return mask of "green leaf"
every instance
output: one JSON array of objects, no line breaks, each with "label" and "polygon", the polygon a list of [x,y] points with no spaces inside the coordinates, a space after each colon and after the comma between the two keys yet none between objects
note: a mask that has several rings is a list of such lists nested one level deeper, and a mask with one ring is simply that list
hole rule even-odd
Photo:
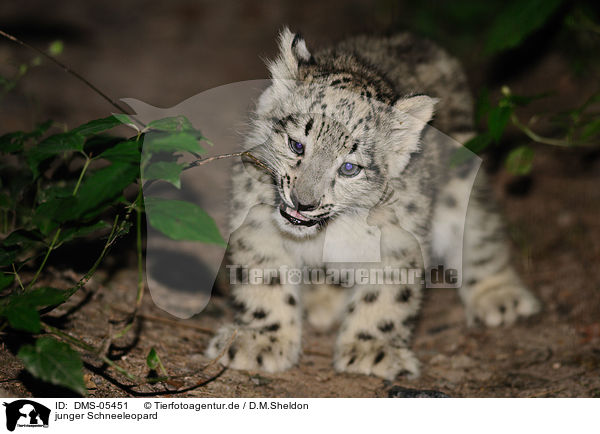
[{"label": "green leaf", "polygon": [[9,133],[0,136],[0,152],[7,153],[12,153],[17,152],[22,150],[25,142],[26,135],[27,134],[21,131]]},{"label": "green leaf", "polygon": [[13,328],[27,331],[33,333],[38,333],[41,329],[40,317],[38,310],[63,303],[75,293],[77,286],[68,290],[64,290],[48,287],[41,287],[25,293],[11,295],[8,299],[8,303],[0,310],[0,315],[6,317]]},{"label": "green leaf", "polygon": [[[103,212],[108,204],[121,195],[125,187],[134,182],[138,175],[140,168],[136,165],[116,162],[111,165],[98,170],[89,175],[82,183],[76,197],[71,196],[48,201],[40,205],[35,211],[34,224],[40,225],[44,222],[56,222],[61,223],[81,219],[90,219]],[[43,233],[48,233],[57,226],[47,223],[45,227],[40,227]]]},{"label": "green leaf", "polygon": [[3,247],[0,247],[0,266],[7,266],[15,262],[16,254],[18,250],[18,248],[12,247],[7,248]]},{"label": "green leaf", "polygon": [[39,144],[28,151],[26,155],[27,162],[36,179],[39,174],[39,165],[50,157],[66,152],[73,151],[82,151],[85,139],[84,136],[75,132],[69,132],[54,135],[49,137]]},{"label": "green leaf", "polygon": [[4,273],[0,273],[0,290],[4,289],[13,283],[13,282],[15,278],[14,274]]},{"label": "green leaf", "polygon": [[11,327],[33,333],[39,333],[41,329],[40,317],[37,309],[25,303],[13,302],[3,308],[2,316],[6,317]]},{"label": "green leaf", "polygon": [[27,370],[36,377],[42,380],[50,383],[68,388],[82,395],[87,394],[83,377],[83,365],[79,354],[71,348],[68,344],[60,342],[50,337],[41,337],[36,341],[35,346],[29,345],[25,345],[19,350],[18,355],[23,362]]},{"label": "green leaf", "polygon": [[492,139],[491,135],[487,132],[476,136],[463,145],[472,152],[478,154],[485,150],[491,143]]},{"label": "green leaf", "polygon": [[132,120],[129,115],[116,113],[118,114],[113,114],[113,116],[117,119],[123,124],[132,128],[133,128],[139,132],[140,130],[137,123]]},{"label": "green leaf", "polygon": [[48,51],[51,56],[55,56],[59,55],[63,52],[64,46],[63,42],[60,40],[56,40],[51,43],[49,47]]},{"label": "green leaf", "polygon": [[40,287],[25,293],[15,295],[10,297],[9,306],[12,304],[17,304],[26,305],[35,308],[44,308],[64,303],[67,300],[75,293],[76,287],[66,290],[59,289],[51,287]]},{"label": "green leaf", "polygon": [[85,137],[88,137],[111,129],[121,125],[123,123],[113,115],[112,115],[105,118],[93,120],[89,122],[71,130],[71,133],[77,133]]},{"label": "green leaf", "polygon": [[175,134],[163,133],[152,133],[146,134],[144,142],[144,153],[169,152],[181,152],[186,151],[200,154],[206,151],[200,146],[200,145],[196,137],[186,132],[173,133]]},{"label": "green leaf", "polygon": [[491,138],[494,142],[498,143],[504,131],[511,114],[512,114],[512,108],[505,106],[497,106],[492,109],[489,113],[488,118],[488,127]]},{"label": "green leaf", "polygon": [[168,132],[189,131],[195,131],[195,130],[191,123],[185,116],[180,115],[173,117],[169,117],[153,121],[152,121],[147,125],[147,129],[150,129]]},{"label": "green leaf", "polygon": [[159,365],[159,357],[155,349],[156,348],[151,348],[151,349],[146,359],[147,366],[151,369],[156,370],[156,369]]},{"label": "green leaf", "polygon": [[80,238],[86,236],[99,230],[106,229],[112,226],[106,221],[101,220],[91,225],[79,226],[63,229],[59,237],[58,241],[62,243],[67,242],[71,240],[76,238]]},{"label": "green leaf", "polygon": [[21,229],[14,231],[1,242],[4,247],[19,246],[22,248],[27,248],[43,241],[43,236],[40,232],[36,230],[29,231]]},{"label": "green leaf", "polygon": [[195,204],[188,202],[175,200],[171,200],[155,197],[145,197],[145,203],[146,211],[150,224],[165,235],[175,240],[187,240],[215,244],[222,246],[226,245],[213,219],[203,210]]},{"label": "green leaf", "polygon": [[450,167],[454,168],[467,162],[473,158],[475,153],[476,154],[480,153],[486,149],[492,141],[489,132],[487,132],[476,136],[454,151],[450,158]]},{"label": "green leaf", "polygon": [[151,349],[146,359],[146,362],[148,366],[151,370],[155,370],[159,368],[163,375],[168,376],[168,374],[159,356],[155,349],[156,348],[151,348]]},{"label": "green leaf", "polygon": [[561,4],[562,0],[521,0],[510,2],[508,5],[498,16],[492,25],[490,29],[484,51],[488,54],[494,54],[517,46],[528,36],[543,25],[550,17],[557,8]]},{"label": "green leaf", "polygon": [[126,141],[117,144],[100,154],[97,158],[103,158],[113,162],[118,162],[135,164],[139,164],[141,154],[135,141]]},{"label": "green leaf", "polygon": [[[97,209],[102,205],[121,195],[124,189],[135,181],[139,173],[139,168],[137,165],[121,163],[113,163],[112,165],[96,171],[91,174],[82,184],[77,195],[77,203],[73,211],[75,214],[73,218],[90,218],[91,215],[96,215],[104,209]],[[63,218],[68,217],[63,214]]]},{"label": "green leaf", "polygon": [[53,122],[51,121],[46,121],[36,126],[34,130],[28,133],[20,131],[5,134],[0,137],[0,152],[7,153],[12,153],[21,151],[24,145],[28,140],[35,139],[39,139],[51,126]]},{"label": "green leaf", "polygon": [[581,137],[583,140],[587,140],[600,134],[600,118],[598,118],[586,124],[583,128],[582,134]]},{"label": "green leaf", "polygon": [[175,162],[167,162],[163,161],[161,162],[153,163],[146,168],[144,172],[144,179],[159,179],[164,180],[172,184],[177,188],[181,188],[181,184],[180,175],[184,166]]},{"label": "green leaf", "polygon": [[530,147],[525,145],[526,146],[521,146],[512,150],[507,157],[505,162],[507,170],[511,173],[515,175],[527,175],[531,171],[533,160],[534,155],[534,151]]}]

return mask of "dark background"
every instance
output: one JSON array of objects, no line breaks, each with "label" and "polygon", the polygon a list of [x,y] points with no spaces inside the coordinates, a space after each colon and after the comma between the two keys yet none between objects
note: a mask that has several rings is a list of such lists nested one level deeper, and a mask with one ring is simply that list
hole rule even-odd
[{"label": "dark background", "polygon": [[[519,111],[521,118],[559,112],[579,106],[599,88],[597,6],[590,2],[565,1],[517,48],[489,54],[485,49],[491,27],[504,9],[519,2],[350,0],[306,1],[118,1],[3,1],[0,5],[0,28],[44,50],[56,39],[64,41],[64,51],[57,57],[114,98],[133,97],[159,107],[170,107],[204,90],[236,81],[267,78],[263,60],[276,55],[276,35],[284,25],[301,32],[312,50],[359,33],[386,34],[408,29],[435,40],[463,61],[474,95],[487,88],[494,99],[505,84],[516,94],[551,93]],[[600,167],[598,144],[565,149],[536,144],[532,173],[520,177],[506,171],[502,163],[508,149],[531,141],[512,127],[486,159],[513,243],[515,263],[527,284],[545,305],[543,313],[509,329],[466,328],[462,309],[453,291],[429,291],[413,346],[424,366],[422,378],[415,382],[396,382],[405,386],[440,390],[452,396],[600,396],[600,273],[595,271],[600,259]],[[391,384],[375,378],[334,374],[331,368],[331,346],[334,336],[307,331],[301,365],[286,373],[271,375],[228,371],[212,382],[189,393],[193,396],[388,396]],[[13,90],[0,99],[0,133],[28,128],[49,118],[70,128],[89,120],[106,116],[115,109],[70,75],[46,61],[29,70]],[[177,328],[152,321],[142,323],[122,362],[135,372],[142,372],[149,348],[155,345],[171,374],[182,373],[206,362],[201,355],[210,336],[189,328]],[[80,336],[100,342],[105,333],[106,313],[97,307],[110,301],[127,311],[135,296],[135,265],[131,264],[89,285],[96,291],[82,310],[72,315],[68,326]],[[0,394],[57,394],[23,373],[21,363],[3,346],[0,350],[0,378],[20,378],[1,387]],[[0,38],[0,76],[14,76],[20,64],[29,62],[36,54]],[[86,378],[92,396],[119,396],[128,394],[100,369],[93,368]],[[218,297],[192,324],[215,329],[230,313]],[[592,22],[588,29],[566,23],[567,17],[578,7]],[[536,123],[536,132],[554,137],[561,132],[551,121]],[[163,315],[146,296],[144,313],[156,316]]]}]

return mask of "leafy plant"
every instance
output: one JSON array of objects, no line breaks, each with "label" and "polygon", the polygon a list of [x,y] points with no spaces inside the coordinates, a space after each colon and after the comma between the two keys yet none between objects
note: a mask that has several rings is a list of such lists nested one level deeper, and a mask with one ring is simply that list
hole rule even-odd
[{"label": "leafy plant", "polygon": [[[120,125],[137,123],[127,115],[116,115],[91,121],[72,130],[50,133],[53,124],[47,121],[28,132],[19,131],[0,136],[0,153],[12,156],[0,165],[0,226],[5,236],[0,247],[0,289],[3,295],[0,299],[0,328],[7,327],[36,335],[43,331],[60,337],[65,343],[46,336],[38,337],[34,344],[21,347],[18,354],[28,371],[39,378],[68,388],[85,395],[80,354],[71,347],[78,347],[89,353],[98,355],[98,350],[46,323],[40,315],[47,313],[65,302],[86,284],[116,240],[128,233],[132,225],[131,216],[136,215],[137,250],[139,271],[137,302],[128,325],[114,336],[121,336],[126,333],[142,300],[143,291],[141,222],[145,207],[152,210],[150,224],[167,236],[177,240],[192,240],[225,246],[225,242],[212,218],[194,203],[147,196],[145,205],[142,193],[143,182],[161,180],[180,187],[180,174],[189,166],[179,162],[182,153],[190,152],[197,156],[205,152],[201,144],[206,139],[185,117],[172,117],[150,123],[133,138],[107,137],[106,132]],[[65,289],[37,285],[48,259],[59,246],[90,236],[105,238],[105,244],[94,264],[75,286]],[[147,359],[152,370],[156,365],[167,373],[154,349]],[[131,185],[137,186],[137,195],[130,201],[123,192]],[[134,377],[108,359],[102,359],[130,379]],[[145,138],[147,143],[142,157],[141,148]],[[33,275],[27,281],[24,274]]]}]

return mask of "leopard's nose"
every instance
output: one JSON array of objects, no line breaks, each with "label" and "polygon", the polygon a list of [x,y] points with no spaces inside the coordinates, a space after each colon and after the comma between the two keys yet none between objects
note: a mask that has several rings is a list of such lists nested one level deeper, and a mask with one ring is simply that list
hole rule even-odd
[{"label": "leopard's nose", "polygon": [[293,188],[290,193],[290,196],[295,209],[298,211],[311,211],[317,209],[318,205],[319,204],[311,203],[302,203],[299,201],[297,193],[295,188]]}]

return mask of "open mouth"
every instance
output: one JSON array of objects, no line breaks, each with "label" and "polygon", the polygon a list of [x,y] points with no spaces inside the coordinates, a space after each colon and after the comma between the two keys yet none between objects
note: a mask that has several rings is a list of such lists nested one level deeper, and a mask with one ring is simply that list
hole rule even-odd
[{"label": "open mouth", "polygon": [[297,211],[289,207],[282,203],[280,206],[280,214],[290,222],[294,225],[310,227],[315,225],[321,220],[312,219],[301,214]]}]

